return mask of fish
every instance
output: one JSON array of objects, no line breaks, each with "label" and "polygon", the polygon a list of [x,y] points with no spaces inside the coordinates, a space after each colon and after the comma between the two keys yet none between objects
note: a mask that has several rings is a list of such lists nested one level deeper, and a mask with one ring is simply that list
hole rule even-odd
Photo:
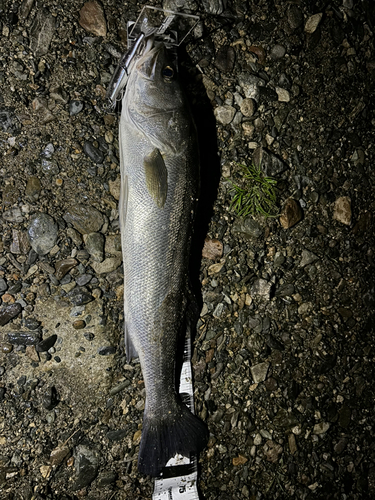
[{"label": "fish", "polygon": [[152,37],[147,37],[144,48],[131,63],[126,89],[123,97],[119,133],[121,182],[119,210],[124,271],[124,307],[125,341],[127,360],[139,356],[146,394],[138,463],[138,472],[157,477],[170,458],[178,454],[187,457],[204,449],[208,439],[207,425],[189,410],[178,393],[178,347],[188,328],[192,328],[191,312],[194,308],[194,297],[191,291],[189,272],[190,249],[199,189],[199,151],[195,124],[172,57],[163,43],[155,42]]}]

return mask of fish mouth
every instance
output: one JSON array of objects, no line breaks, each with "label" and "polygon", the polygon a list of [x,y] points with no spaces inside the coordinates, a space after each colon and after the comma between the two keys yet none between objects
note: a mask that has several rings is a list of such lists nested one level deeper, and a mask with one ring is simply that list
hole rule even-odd
[{"label": "fish mouth", "polygon": [[151,37],[146,40],[146,44],[142,54],[137,64],[137,72],[142,75],[143,78],[151,81],[155,79],[157,62],[160,52],[164,49],[162,44],[155,45],[154,39],[155,38]]}]

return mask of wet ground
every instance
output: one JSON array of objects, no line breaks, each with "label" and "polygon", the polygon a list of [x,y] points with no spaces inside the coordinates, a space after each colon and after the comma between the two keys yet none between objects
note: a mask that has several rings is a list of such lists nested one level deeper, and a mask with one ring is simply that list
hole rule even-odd
[{"label": "wet ground", "polygon": [[[202,196],[196,246],[200,258],[203,241],[207,237],[199,270],[196,275],[202,308],[194,344],[193,364],[196,412],[208,423],[211,438],[199,461],[201,499],[358,499],[375,497],[374,389],[374,137],[375,15],[371,0],[229,2],[222,14],[214,14],[221,2],[205,1],[205,8],[186,2],[203,20],[181,54],[181,70],[201,137]],[[105,110],[105,92],[119,56],[126,46],[126,22],[141,10],[136,1],[119,4],[110,0],[80,12],[83,2],[0,2],[0,190],[2,209],[0,220],[0,499],[151,499],[153,482],[137,473],[136,465],[145,395],[139,363],[126,361],[123,342],[122,273],[117,204],[119,193],[118,113]],[[238,217],[230,210],[233,182],[241,182],[241,164],[261,163],[263,170],[278,181],[278,217]]]}]

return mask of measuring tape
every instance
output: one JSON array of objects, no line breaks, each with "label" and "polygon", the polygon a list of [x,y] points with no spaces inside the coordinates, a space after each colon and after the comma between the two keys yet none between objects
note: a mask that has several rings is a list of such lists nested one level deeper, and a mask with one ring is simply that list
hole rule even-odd
[{"label": "measuring tape", "polygon": [[[197,456],[193,455],[189,458],[178,455],[170,459],[162,471],[162,477],[154,479],[154,492],[151,500],[199,500],[197,485]],[[187,405],[190,410],[194,414],[194,404],[192,378],[191,359],[191,341],[190,336],[185,339],[183,362],[180,379],[179,393],[183,402]]]}]

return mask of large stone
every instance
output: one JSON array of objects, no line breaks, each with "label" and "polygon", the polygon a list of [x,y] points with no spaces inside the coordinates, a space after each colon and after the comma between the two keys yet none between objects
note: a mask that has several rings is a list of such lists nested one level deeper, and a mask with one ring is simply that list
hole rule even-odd
[{"label": "large stone", "polygon": [[94,0],[86,2],[80,10],[79,23],[85,30],[97,36],[105,37],[107,33],[106,23],[103,8],[101,4],[98,1]]},{"label": "large stone", "polygon": [[37,12],[30,30],[30,48],[34,53],[37,58],[47,53],[54,33],[55,27],[55,17],[47,10],[41,7]]},{"label": "large stone", "polygon": [[75,463],[75,467],[77,475],[76,479],[72,487],[73,491],[81,490],[90,484],[95,478],[97,474],[99,465],[99,458],[98,454],[95,450],[84,444],[79,444],[76,448],[74,452]]},{"label": "large stone", "polygon": [[104,217],[100,211],[89,205],[79,204],[69,208],[63,218],[67,222],[72,224],[76,230],[82,234],[86,234],[99,231],[103,225],[105,221]]}]

